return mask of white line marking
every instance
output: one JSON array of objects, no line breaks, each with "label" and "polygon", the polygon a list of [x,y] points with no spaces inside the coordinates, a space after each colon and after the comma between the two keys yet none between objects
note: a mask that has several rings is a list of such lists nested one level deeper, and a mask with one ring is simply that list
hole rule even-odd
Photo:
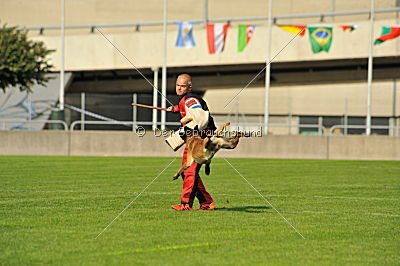
[{"label": "white line marking", "polygon": [[[326,212],[320,211],[302,210],[304,211],[284,211],[281,213],[288,214],[303,214],[322,215],[342,215],[343,213],[344,212],[330,211]],[[59,210],[61,209],[57,206],[22,206],[24,207],[19,207],[19,209],[36,209],[51,210],[55,209]],[[356,213],[359,215],[363,215],[367,216],[371,215],[375,216],[396,217],[400,217],[400,214],[386,213],[372,213],[366,212],[368,213]],[[85,207],[68,207],[68,210],[81,210],[92,209],[90,208],[92,207],[89,206]],[[177,194],[175,193],[167,193],[170,194]],[[137,208],[141,211],[143,209]],[[269,211],[264,211],[267,212],[271,212]],[[155,211],[159,211],[157,210],[155,209]],[[255,196],[258,197],[258,195]],[[253,196],[255,195],[250,195]]]},{"label": "white line marking", "polygon": [[374,215],[380,216],[395,217],[400,217],[400,215],[398,214],[392,214],[378,213],[367,213],[365,214]]},{"label": "white line marking", "polygon": [[188,245],[183,245],[167,246],[163,247],[145,248],[140,248],[132,250],[121,250],[113,252],[107,253],[109,255],[118,255],[134,253],[153,252],[164,251],[173,250],[184,249],[188,249],[197,247],[201,247],[214,245],[216,244],[210,244],[207,242],[203,243],[196,243]]},{"label": "white line marking", "polygon": [[368,197],[360,197],[342,196],[317,196],[317,195],[313,197],[319,198],[336,199],[340,199],[357,200],[380,200],[384,201],[391,200],[397,201],[400,200],[400,198],[386,198]]},{"label": "white line marking", "polygon": [[380,169],[387,170],[393,170],[400,169],[400,167],[378,167],[380,166],[374,167],[366,167],[362,166],[357,168],[362,169],[377,169],[382,170]]},{"label": "white line marking", "polygon": [[[400,201],[400,198],[390,198],[368,197],[340,196],[332,196],[310,195],[303,196],[297,195],[274,194],[270,194],[269,197],[274,197],[297,198],[306,199],[310,197],[331,199],[358,200],[368,200],[391,201]],[[137,191],[132,192],[130,191],[122,192],[124,191],[99,191],[77,190],[53,190],[31,191],[7,190],[0,192],[0,194],[13,193],[19,193],[23,194],[30,193],[98,193],[102,194],[106,193],[115,194],[131,194],[135,195],[141,192]],[[217,193],[212,194],[219,196],[244,197],[258,197],[257,195],[251,194],[237,194]],[[42,199],[34,199],[31,198],[27,199],[20,199],[0,200],[0,203],[15,202],[36,201],[36,200],[40,201]],[[164,195],[176,195],[176,192],[161,192],[153,191],[151,192],[143,192],[143,194]]]}]

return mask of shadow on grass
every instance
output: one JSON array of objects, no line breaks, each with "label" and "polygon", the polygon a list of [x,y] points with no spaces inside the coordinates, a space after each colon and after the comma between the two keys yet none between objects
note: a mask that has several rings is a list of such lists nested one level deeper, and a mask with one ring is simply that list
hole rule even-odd
[{"label": "shadow on grass", "polygon": [[271,207],[265,206],[242,206],[240,207],[232,207],[228,208],[228,207],[217,208],[214,210],[219,211],[233,211],[253,213],[258,213],[265,212],[270,209],[272,209]]}]

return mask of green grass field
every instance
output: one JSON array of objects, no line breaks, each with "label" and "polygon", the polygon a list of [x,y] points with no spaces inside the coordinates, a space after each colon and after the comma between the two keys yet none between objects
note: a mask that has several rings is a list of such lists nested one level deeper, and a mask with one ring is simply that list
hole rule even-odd
[{"label": "green grass field", "polygon": [[211,176],[202,176],[207,188],[214,198],[219,209],[214,211],[204,211],[178,212],[170,209],[170,205],[179,203],[182,182],[170,180],[181,162],[178,158],[101,236],[95,238],[124,208],[133,199],[171,162],[172,158],[63,157],[2,156],[0,160],[1,207],[0,212],[1,221],[0,264],[129,264],[188,265],[221,264],[225,265],[256,264],[400,264],[400,162],[378,161],[275,160],[257,159],[229,159],[231,163],[305,236],[303,240],[222,158],[213,159]]}]

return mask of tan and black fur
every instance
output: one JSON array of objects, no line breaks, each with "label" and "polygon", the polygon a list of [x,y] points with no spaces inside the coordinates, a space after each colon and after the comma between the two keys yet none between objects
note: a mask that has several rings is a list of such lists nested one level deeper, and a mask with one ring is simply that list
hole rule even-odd
[{"label": "tan and black fur", "polygon": [[[231,123],[227,122],[218,127],[213,136],[209,137],[202,138],[198,134],[194,134],[186,137],[186,143],[188,148],[186,164],[185,162],[173,178],[173,180],[177,179],[183,172],[185,170],[192,165],[193,161],[199,164],[205,164],[205,171],[208,176],[210,172],[210,166],[211,160],[219,149],[234,149],[238,145],[239,139],[242,135],[237,133],[235,137],[225,137],[221,136],[223,131]],[[190,119],[182,118],[181,122],[186,123],[190,121]]]}]

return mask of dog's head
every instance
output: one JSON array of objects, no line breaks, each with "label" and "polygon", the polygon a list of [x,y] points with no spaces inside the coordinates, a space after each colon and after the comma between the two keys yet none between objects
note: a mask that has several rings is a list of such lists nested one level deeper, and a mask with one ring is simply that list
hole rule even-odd
[{"label": "dog's head", "polygon": [[212,136],[210,139],[208,146],[210,146],[217,150],[222,149],[234,149],[238,145],[240,136],[238,135],[234,136],[236,137],[230,137],[216,136]]}]

